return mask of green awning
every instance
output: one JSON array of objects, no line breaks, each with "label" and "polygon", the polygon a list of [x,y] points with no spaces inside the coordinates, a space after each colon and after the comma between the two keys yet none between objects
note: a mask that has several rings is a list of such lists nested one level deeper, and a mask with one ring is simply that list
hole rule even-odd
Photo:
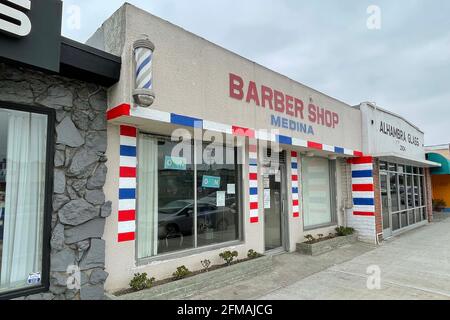
[{"label": "green awning", "polygon": [[441,164],[441,168],[432,168],[431,170],[431,174],[434,175],[450,175],[450,160],[443,156],[443,155],[436,153],[428,153],[426,158],[430,161],[436,162]]}]

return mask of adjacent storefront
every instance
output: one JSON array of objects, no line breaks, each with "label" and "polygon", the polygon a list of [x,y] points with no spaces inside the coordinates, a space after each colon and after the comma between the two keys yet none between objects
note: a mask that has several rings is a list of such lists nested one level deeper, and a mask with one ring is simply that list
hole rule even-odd
[{"label": "adjacent storefront", "polygon": [[434,204],[433,205],[434,209],[440,211],[450,212],[450,147],[449,143],[444,145],[430,146],[426,148],[427,150],[427,159],[434,162],[439,163],[441,166],[437,168],[433,168],[431,171],[432,180],[433,200]]},{"label": "adjacent storefront", "polygon": [[119,80],[120,58],[61,37],[61,21],[62,3],[56,0],[42,1],[11,1],[0,3],[0,299],[22,298],[33,299],[103,299],[103,284],[107,275],[104,270],[104,256],[103,227],[108,208],[103,191],[103,186],[106,176],[106,109],[107,105],[106,88]]},{"label": "adjacent storefront", "polygon": [[439,164],[427,160],[424,145],[424,133],[414,125],[401,117],[370,103],[363,103],[357,108],[361,110],[363,133],[363,152],[373,156],[373,160],[368,170],[373,170],[375,199],[369,204],[375,206],[375,217],[370,217],[374,222],[375,227],[373,235],[379,240],[418,226],[428,223],[432,216],[430,168],[439,166]]},{"label": "adjacent storefront", "polygon": [[382,161],[379,163],[380,177],[380,184],[383,224],[383,236],[389,236],[394,232],[402,230],[428,220],[425,177],[425,168]]}]

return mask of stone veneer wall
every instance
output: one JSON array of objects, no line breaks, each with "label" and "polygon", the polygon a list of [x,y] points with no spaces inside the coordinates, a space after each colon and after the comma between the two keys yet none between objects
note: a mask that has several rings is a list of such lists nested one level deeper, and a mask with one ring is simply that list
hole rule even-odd
[{"label": "stone veneer wall", "polygon": [[[107,172],[105,151],[107,146],[106,120],[107,98],[106,90],[100,86],[27,69],[14,67],[0,63],[0,101],[52,108],[56,110],[56,125],[55,129],[56,139],[54,162],[54,185],[52,223],[50,281],[50,292],[28,297],[25,299],[57,299],[61,300],[100,299],[104,298],[104,283],[108,275],[104,270],[105,264],[105,243],[102,239],[106,217],[111,214],[111,203],[106,201],[103,189]],[[81,290],[69,290],[66,284],[68,276],[67,268],[72,265],[78,266],[81,271]]]}]

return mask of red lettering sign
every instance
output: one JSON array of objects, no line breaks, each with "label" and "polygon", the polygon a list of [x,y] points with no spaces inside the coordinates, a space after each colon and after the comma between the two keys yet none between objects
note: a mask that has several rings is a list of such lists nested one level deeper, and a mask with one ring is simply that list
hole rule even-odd
[{"label": "red lettering sign", "polygon": [[258,106],[260,106],[260,102],[256,86],[255,82],[251,81],[249,84],[249,86],[247,94],[246,102],[249,103],[252,101]]},{"label": "red lettering sign", "polygon": [[261,87],[262,95],[262,106],[264,107],[268,106],[272,111],[273,109],[273,102],[272,104],[273,98],[273,90],[265,86],[263,86]]},{"label": "red lettering sign", "polygon": [[[243,78],[237,75],[230,73],[229,76],[229,93],[231,98],[249,103],[253,103],[257,106],[270,109],[283,114],[303,120],[305,119],[305,105],[303,100],[286,94],[278,90],[275,90],[267,86],[262,85],[258,88],[257,84],[253,81],[249,81],[247,86]],[[307,106],[307,119],[313,123],[330,128],[336,128],[339,124],[340,115],[336,113],[311,103]]]},{"label": "red lettering sign", "polygon": [[244,89],[244,82],[242,78],[236,75],[232,74],[230,74],[230,97],[238,100],[242,100],[244,96],[243,87]]}]

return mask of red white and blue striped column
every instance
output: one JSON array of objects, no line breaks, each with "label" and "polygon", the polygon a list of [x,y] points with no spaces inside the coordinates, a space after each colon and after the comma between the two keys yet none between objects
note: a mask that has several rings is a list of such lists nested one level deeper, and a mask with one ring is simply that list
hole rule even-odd
[{"label": "red white and blue striped column", "polygon": [[251,137],[249,140],[249,195],[250,217],[250,223],[259,223],[259,216],[258,181],[258,159],[257,144],[257,140]]},{"label": "red white and blue striped column", "polygon": [[120,126],[120,165],[119,188],[118,221],[118,242],[135,241],[136,223],[136,185],[137,151],[137,129],[129,126]]},{"label": "red white and blue striped column", "polygon": [[352,189],[353,203],[354,207],[353,212],[353,216],[375,216],[375,201],[373,171],[373,157],[361,157],[350,160],[352,175]]},{"label": "red white and blue striped column", "polygon": [[300,217],[300,213],[299,192],[299,170],[298,153],[292,150],[291,155],[291,169],[292,199],[293,217],[296,218]]}]

